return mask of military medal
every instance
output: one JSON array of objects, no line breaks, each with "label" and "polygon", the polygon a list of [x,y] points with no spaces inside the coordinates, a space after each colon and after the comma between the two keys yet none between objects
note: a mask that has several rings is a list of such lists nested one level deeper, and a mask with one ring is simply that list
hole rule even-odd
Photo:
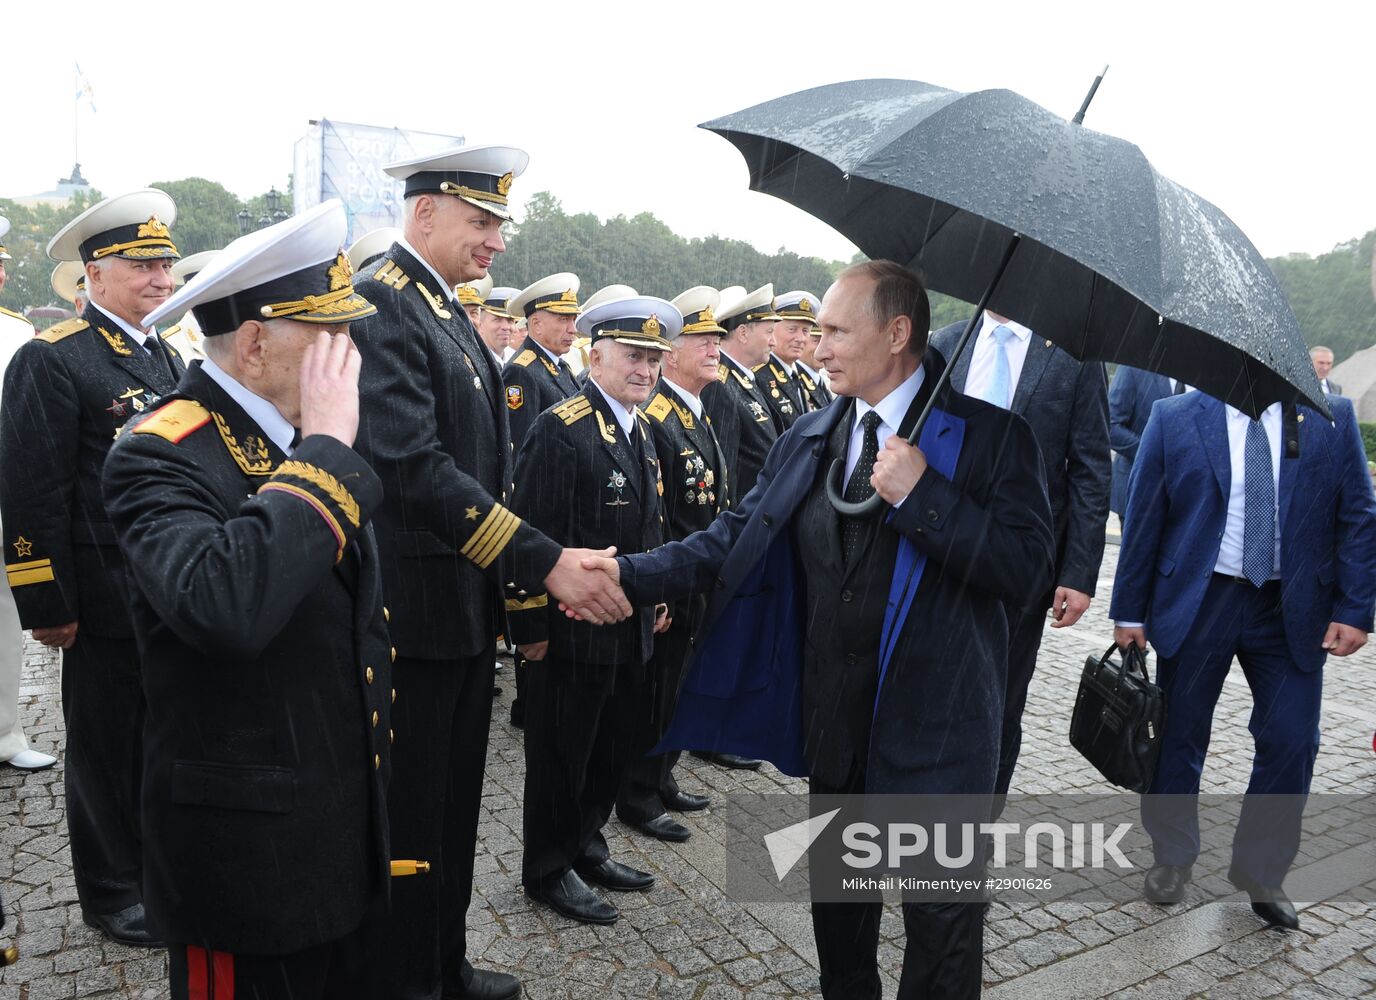
[{"label": "military medal", "polygon": [[607,488],[615,490],[616,494],[614,499],[605,504],[609,506],[623,506],[629,504],[621,496],[622,490],[627,482],[627,478],[623,472],[614,469],[607,485]]}]

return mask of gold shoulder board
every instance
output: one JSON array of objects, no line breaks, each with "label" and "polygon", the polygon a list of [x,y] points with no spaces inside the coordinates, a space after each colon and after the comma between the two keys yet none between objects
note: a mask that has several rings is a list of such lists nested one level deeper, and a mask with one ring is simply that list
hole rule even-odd
[{"label": "gold shoulder board", "polygon": [[672,404],[663,393],[658,393],[645,410],[646,414],[657,421],[662,423],[672,410]]},{"label": "gold shoulder board", "polygon": [[526,367],[537,357],[533,349],[527,349],[522,352],[512,359],[511,363],[520,367]]},{"label": "gold shoulder board", "polygon": [[54,325],[37,334],[37,339],[50,343],[56,343],[89,327],[89,323],[80,317],[76,317]]},{"label": "gold shoulder board", "polygon": [[211,417],[209,411],[199,403],[193,400],[179,399],[162,406],[151,416],[141,422],[133,429],[132,433],[139,434],[146,433],[155,434],[173,443],[178,443],[190,434],[210,421]]},{"label": "gold shoulder board", "polygon": [[717,381],[724,383],[727,381],[728,373],[728,369],[725,364],[719,363],[717,371]]},{"label": "gold shoulder board", "polygon": [[578,395],[552,408],[554,413],[567,425],[571,425],[593,412],[592,405],[584,395]]}]

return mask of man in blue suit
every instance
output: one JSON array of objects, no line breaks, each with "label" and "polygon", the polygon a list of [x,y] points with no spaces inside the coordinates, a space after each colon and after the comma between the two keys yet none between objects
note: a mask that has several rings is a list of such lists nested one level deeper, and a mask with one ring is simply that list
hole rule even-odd
[{"label": "man in blue suit", "polygon": [[1120,365],[1108,392],[1109,422],[1109,441],[1113,454],[1110,510],[1122,519],[1126,509],[1129,479],[1142,435],[1156,400],[1187,391],[1186,385],[1164,375]]},{"label": "man in blue suit", "polygon": [[1199,825],[1194,803],[1210,733],[1213,710],[1235,655],[1253,692],[1254,764],[1235,838],[1229,879],[1248,893],[1254,910],[1270,924],[1295,929],[1299,920],[1281,885],[1298,849],[1302,808],[1318,748],[1323,665],[1328,654],[1347,656],[1363,646],[1372,627],[1376,587],[1376,506],[1351,402],[1329,396],[1333,422],[1306,406],[1271,404],[1256,421],[1201,392],[1163,399],[1154,406],[1134,465],[1111,613],[1119,646],[1153,644],[1159,658],[1157,679],[1165,695],[1166,720],[1158,768],[1143,807],[1143,823],[1153,841],[1155,864],[1146,876],[1146,897],[1155,902],[1179,901],[1199,851]]},{"label": "man in blue suit", "polygon": [[[1050,588],[1054,553],[1050,511],[1036,438],[1024,420],[1007,411],[943,389],[916,448],[904,440],[935,387],[943,362],[925,351],[930,307],[919,277],[896,264],[875,260],[845,270],[823,299],[817,355],[841,400],[802,417],[774,443],[754,490],[707,529],[644,554],[605,562],[636,603],[676,600],[698,591],[711,595],[673,723],[661,747],[703,747],[769,759],[787,773],[809,775],[812,793],[993,793],[997,772],[1007,656],[1006,604]],[[978,996],[981,981],[982,906],[975,904],[907,902],[903,907],[907,943],[899,992],[901,998]],[[824,997],[880,997],[877,952],[880,902],[815,903],[812,908]],[[845,463],[845,498],[855,502],[877,494],[888,504],[869,517],[841,517],[827,499],[825,483],[834,459]]]}]

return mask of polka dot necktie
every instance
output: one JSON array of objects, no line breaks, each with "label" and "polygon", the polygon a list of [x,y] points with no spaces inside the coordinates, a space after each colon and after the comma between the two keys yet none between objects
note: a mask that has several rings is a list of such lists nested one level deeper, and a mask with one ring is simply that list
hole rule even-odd
[{"label": "polka dot necktie", "polygon": [[1274,567],[1276,498],[1271,449],[1266,431],[1258,420],[1251,420],[1248,425],[1244,446],[1244,488],[1243,575],[1255,586],[1260,587],[1271,578]]},{"label": "polka dot necktie", "polygon": [[[882,420],[876,412],[872,410],[862,418],[863,437],[860,455],[844,491],[843,500],[854,503],[867,500],[876,493],[870,480],[879,449],[877,431]],[[843,521],[842,534],[843,551],[848,565],[862,547],[870,518],[844,517]]]}]

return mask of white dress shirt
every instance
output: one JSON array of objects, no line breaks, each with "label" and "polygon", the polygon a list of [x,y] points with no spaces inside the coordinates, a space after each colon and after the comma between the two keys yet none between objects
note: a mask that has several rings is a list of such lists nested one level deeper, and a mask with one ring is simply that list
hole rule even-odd
[{"label": "white dress shirt", "polygon": [[633,432],[636,418],[634,408],[629,409],[623,404],[609,395],[596,381],[589,379],[592,385],[596,386],[608,403],[621,428],[626,435],[629,442],[634,446]]},{"label": "white dress shirt", "polygon": [[411,245],[402,236],[395,241],[408,251],[433,277],[438,286],[439,293],[452,304],[456,302],[454,290],[438,273],[424,257]]},{"label": "white dress shirt", "polygon": [[271,402],[247,389],[213,361],[207,357],[201,363],[202,371],[220,386],[285,454],[290,455],[296,430]]},{"label": "white dress shirt", "polygon": [[141,347],[147,349],[145,342],[150,333],[143,330],[104,309],[92,300],[91,305],[117,325],[126,333]]},{"label": "white dress shirt", "polygon": [[666,376],[665,381],[683,401],[698,420],[702,419],[702,405],[699,397],[693,395],[678,385]]},{"label": "white dress shirt", "polygon": [[[882,452],[888,438],[894,434],[910,408],[920,389],[924,376],[924,370],[920,365],[913,374],[872,407],[862,399],[856,398],[854,418],[848,446],[844,482],[848,482],[858,462],[863,448],[864,430],[862,423],[864,417],[873,409],[882,419],[877,431],[878,448]],[[893,507],[901,506],[901,501]]]},{"label": "white dress shirt", "polygon": [[998,347],[993,331],[1000,325],[1007,327],[1015,335],[1008,340],[1005,348],[1009,364],[1009,404],[1015,394],[1032,335],[1030,328],[1010,320],[999,324],[986,310],[982,317],[982,325],[976,338],[963,394],[984,400],[986,391],[990,388],[993,378]]}]

